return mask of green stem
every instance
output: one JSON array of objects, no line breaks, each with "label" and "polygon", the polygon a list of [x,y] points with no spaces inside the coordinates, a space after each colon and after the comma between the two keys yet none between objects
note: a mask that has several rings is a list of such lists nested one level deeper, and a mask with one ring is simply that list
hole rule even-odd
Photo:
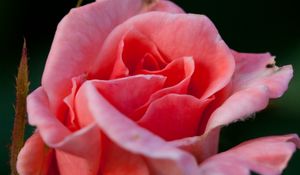
[{"label": "green stem", "polygon": [[17,175],[16,165],[18,153],[19,153],[24,144],[24,135],[26,120],[26,99],[28,92],[29,85],[28,78],[27,52],[26,43],[25,38],[24,41],[22,53],[22,57],[20,63],[16,80],[16,100],[15,113],[14,124],[12,134],[11,154],[10,161],[11,171],[11,175]]},{"label": "green stem", "polygon": [[78,0],[77,3],[76,7],[80,7],[83,1],[84,0]]}]

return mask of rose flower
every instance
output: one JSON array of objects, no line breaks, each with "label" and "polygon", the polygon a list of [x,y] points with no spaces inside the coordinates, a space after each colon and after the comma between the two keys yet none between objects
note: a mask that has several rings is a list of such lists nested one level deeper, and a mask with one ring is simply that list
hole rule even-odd
[{"label": "rose flower", "polygon": [[20,175],[34,175],[39,174],[56,175],[192,175],[219,174],[223,175],[248,174],[252,171],[263,174],[281,174],[292,154],[300,143],[297,135],[274,136],[248,141],[222,153],[218,153],[220,127],[245,118],[266,107],[270,98],[280,97],[287,88],[292,75],[292,66],[275,67],[274,58],[269,53],[257,54],[239,53],[230,49],[222,39],[214,25],[206,16],[185,13],[173,3],[165,0],[101,0],[73,10],[59,23],[42,78],[42,85],[29,95],[27,106],[29,123],[37,128],[33,135],[29,138],[18,156],[17,168]]}]

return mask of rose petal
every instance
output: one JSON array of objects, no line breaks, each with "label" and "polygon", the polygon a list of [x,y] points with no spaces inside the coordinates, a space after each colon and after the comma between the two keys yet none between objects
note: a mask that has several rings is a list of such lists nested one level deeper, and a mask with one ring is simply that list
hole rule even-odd
[{"label": "rose petal", "polygon": [[[156,100],[166,95],[171,93],[182,94],[186,94],[188,89],[188,86],[190,82],[190,80],[194,72],[194,63],[193,58],[189,57],[185,57],[174,60],[165,67],[164,69],[156,71],[151,71],[141,70],[141,73],[148,74],[154,74],[163,75],[167,77],[167,79],[165,85],[166,87],[152,94],[148,102],[136,110],[132,115],[133,118],[140,119],[144,114],[151,103]],[[176,74],[173,73],[176,72]]]},{"label": "rose petal", "polygon": [[43,88],[41,87],[40,87],[30,94],[27,98],[27,109],[29,121],[29,124],[39,127],[38,128],[42,137],[47,144],[51,144],[56,143],[60,141],[68,135],[71,134],[69,130],[54,116],[52,112],[50,112],[48,98]]},{"label": "rose petal", "polygon": [[130,114],[139,107],[148,101],[150,96],[154,93],[162,88],[166,80],[166,77],[159,75],[135,75],[137,76],[132,76],[120,79],[105,81],[97,80],[93,81],[94,85],[101,94],[112,104],[120,111],[126,115]]},{"label": "rose petal", "polygon": [[100,51],[103,43],[110,31],[125,20],[135,15],[152,10],[164,10],[172,12],[179,11],[180,8],[169,2],[163,2],[163,6],[156,4],[161,2],[140,0],[103,0],[86,5],[72,10],[60,23],[57,29],[53,43],[47,61],[42,80],[42,84],[49,98],[51,110],[56,114],[63,98],[69,93],[72,84],[70,80],[72,78],[87,72],[94,64],[95,59]]},{"label": "rose petal", "polygon": [[239,54],[235,53],[236,58],[237,62],[237,66],[235,74],[232,82],[233,90],[232,95],[218,108],[213,112],[207,124],[206,131],[218,126],[222,125],[226,125],[232,122],[243,119],[247,117],[251,114],[255,112],[259,111],[265,108],[268,104],[269,98],[276,98],[282,95],[287,88],[288,84],[292,77],[293,71],[291,66],[284,66],[280,68],[275,66],[268,69],[266,65],[274,63],[274,59],[267,54]]},{"label": "rose petal", "polygon": [[281,174],[282,170],[286,167],[288,162],[296,148],[296,144],[299,149],[300,145],[300,141],[298,135],[287,135],[285,136],[275,136],[256,139],[245,142],[225,152],[216,155],[210,158],[203,162],[200,166],[200,174],[207,175],[213,174],[224,175],[246,175],[250,174],[250,170],[260,174],[269,175],[274,175]]},{"label": "rose petal", "polygon": [[[105,97],[107,101],[108,101],[114,106],[121,112],[126,115],[130,116],[130,114],[134,112],[137,108],[141,106],[148,101],[151,94],[162,88],[166,78],[160,75],[138,75],[134,76],[118,79],[108,81],[104,80],[96,80],[90,81],[97,89],[98,92]],[[90,115],[86,115],[89,113],[88,108],[84,104],[88,103],[84,94],[79,90],[76,97],[75,106],[79,124],[82,127],[86,126],[95,121]],[[133,120],[136,118],[132,118]],[[130,95],[127,94],[130,93]]]},{"label": "rose petal", "polygon": [[[190,82],[190,80],[194,72],[195,68],[194,61],[192,57],[182,57],[184,58],[179,58],[169,63],[164,69],[155,71],[143,70],[142,69],[140,73],[148,74],[152,74],[163,75],[167,78],[165,84],[165,88],[161,90],[152,96],[152,100],[156,99],[166,94],[171,93],[178,93],[183,94],[187,93],[187,89]],[[176,74],[173,73],[176,72]]]},{"label": "rose petal", "polygon": [[36,175],[45,174],[54,175],[58,174],[58,171],[57,166],[55,160],[55,155],[53,149],[47,148],[40,136],[38,132],[35,132],[26,142],[22,149],[21,150],[18,156],[17,165],[17,170],[19,174],[24,175]]},{"label": "rose petal", "polygon": [[27,107],[29,119],[29,123],[32,125],[37,126],[43,140],[49,147],[80,157],[84,159],[88,162],[87,165],[92,167],[88,167],[88,169],[92,169],[94,172],[97,171],[99,165],[100,149],[100,133],[98,128],[95,124],[91,124],[84,128],[72,133],[59,121],[53,115],[50,111],[48,104],[48,100],[43,88],[39,88],[30,94],[27,100]]},{"label": "rose petal", "polygon": [[75,97],[77,93],[77,92],[81,85],[86,79],[86,75],[82,75],[77,77],[72,78],[72,87],[71,92],[65,99],[64,97],[64,101],[67,106],[69,111],[67,115],[64,116],[64,119],[62,119],[65,126],[72,131],[78,130],[80,128],[79,126],[77,117],[75,109]]},{"label": "rose petal", "polygon": [[212,129],[219,126],[226,125],[227,125],[233,122],[244,119],[250,116],[250,114],[263,109],[267,106],[269,98],[268,95],[268,90],[266,86],[261,85],[256,87],[246,89],[235,93],[224,102],[221,107],[217,108],[212,114],[209,119],[206,127],[205,132],[207,132]]},{"label": "rose petal", "polygon": [[105,70],[102,63],[113,62],[117,57],[112,57],[111,53],[118,49],[118,45],[122,39],[122,36],[130,30],[133,29],[138,31],[149,38],[157,47],[166,58],[175,59],[189,56],[194,58],[196,67],[192,82],[189,89],[191,94],[205,99],[221,89],[229,82],[234,71],[235,63],[231,52],[219,35],[212,22],[205,16],[189,14],[174,14],[158,12],[153,12],[136,16],[128,20],[116,28],[112,32],[108,37],[104,45],[103,50],[96,63],[98,69],[93,70],[93,74],[99,76]]},{"label": "rose petal", "polygon": [[[153,57],[155,66],[161,66],[167,64],[163,57],[154,43],[145,36],[136,30],[132,29],[125,34],[118,45],[118,49],[117,52],[102,52],[110,55],[105,56],[107,57],[115,58],[115,60],[113,67],[112,72],[109,79],[119,78],[117,77],[122,77],[139,73],[138,71],[144,67],[140,64],[148,57]],[[103,77],[103,72],[100,77]]]},{"label": "rose petal", "polygon": [[204,134],[206,127],[207,129],[207,124],[213,112],[224,103],[224,101],[228,99],[232,93],[232,81],[224,87],[224,88],[213,95],[214,99],[207,107],[204,113],[200,122],[199,130],[198,135],[200,135]]},{"label": "rose petal", "polygon": [[133,154],[119,147],[110,141],[106,141],[104,146],[105,152],[102,161],[102,168],[103,166],[102,174],[107,175],[117,175],[121,174],[136,175],[149,175],[149,170],[145,161],[140,155]]},{"label": "rose petal", "polygon": [[86,95],[84,95],[86,103],[81,103],[86,105],[88,115],[92,116],[105,135],[112,140],[112,141],[123,149],[135,154],[143,155],[148,161],[151,168],[161,174],[194,174],[196,170],[196,160],[189,154],[169,145],[159,137],[142,128],[115,109],[103,96],[101,96],[91,82],[87,82],[82,85],[80,91]]},{"label": "rose petal", "polygon": [[[94,161],[96,162],[90,161],[86,161],[88,160],[81,157],[75,156],[77,155],[67,153],[63,151],[56,149],[57,165],[58,163],[59,173],[60,171],[59,175],[97,175],[98,173],[99,164],[99,160]],[[100,156],[96,151],[95,153],[99,158]]]},{"label": "rose petal", "polygon": [[264,54],[256,54],[240,53],[233,51],[234,57],[236,61],[237,65],[233,82],[234,87],[236,91],[243,88],[256,85],[263,84],[268,87],[269,93],[270,98],[278,98],[287,90],[289,81],[291,80],[293,73],[292,67],[290,65],[279,68],[275,65],[275,61],[273,56],[268,53]]},{"label": "rose petal", "polygon": [[169,142],[171,144],[192,154],[197,160],[198,164],[199,164],[206,159],[211,156],[216,154],[218,150],[219,138],[220,128],[216,128],[207,133],[206,133],[200,136],[189,137]]},{"label": "rose petal", "polygon": [[169,94],[151,103],[148,109],[145,114],[138,122],[138,124],[147,129],[151,131],[157,135],[167,140],[181,139],[181,138],[194,136],[197,133],[202,113],[208,103],[212,101],[212,99],[200,100],[190,95]]}]

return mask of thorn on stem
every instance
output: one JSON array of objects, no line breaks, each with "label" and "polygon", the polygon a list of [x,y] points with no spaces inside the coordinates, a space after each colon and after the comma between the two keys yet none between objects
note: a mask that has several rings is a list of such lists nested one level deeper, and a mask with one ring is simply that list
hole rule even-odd
[{"label": "thorn on stem", "polygon": [[24,136],[26,120],[26,99],[28,92],[29,85],[28,78],[28,74],[27,53],[26,41],[24,37],[24,40],[22,52],[22,56],[20,62],[20,64],[18,70],[18,74],[16,80],[16,94],[15,115],[13,128],[12,135],[12,143],[10,148],[11,154],[10,161],[11,171],[11,175],[16,175],[18,174],[16,169],[17,157],[20,151],[24,144]]}]

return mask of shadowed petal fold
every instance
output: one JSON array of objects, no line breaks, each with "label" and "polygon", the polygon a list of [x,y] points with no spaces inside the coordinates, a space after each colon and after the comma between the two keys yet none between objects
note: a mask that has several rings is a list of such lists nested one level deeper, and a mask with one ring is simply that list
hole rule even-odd
[{"label": "shadowed petal fold", "polygon": [[219,138],[220,128],[214,128],[213,130],[200,136],[189,137],[171,141],[169,143],[176,147],[177,147],[186,151],[192,154],[197,160],[198,164],[199,164],[211,156],[217,154],[218,150],[219,142]]}]

